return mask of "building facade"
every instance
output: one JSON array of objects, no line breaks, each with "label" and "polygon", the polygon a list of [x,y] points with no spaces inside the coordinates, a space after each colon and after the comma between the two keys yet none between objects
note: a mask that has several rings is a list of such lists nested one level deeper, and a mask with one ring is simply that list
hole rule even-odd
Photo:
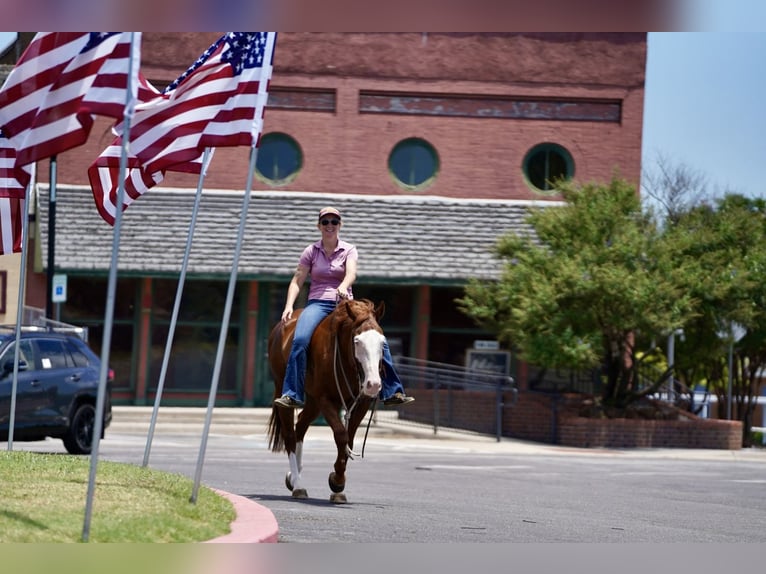
[{"label": "building facade", "polygon": [[[318,238],[315,216],[323,205],[334,204],[344,213],[343,238],[358,245],[361,267],[354,295],[386,303],[383,326],[395,352],[422,359],[462,365],[475,341],[493,338],[460,312],[455,302],[469,278],[497,278],[500,269],[490,250],[501,233],[528,232],[523,218],[529,207],[556,203],[556,179],[605,182],[615,176],[639,183],[647,36],[642,33],[372,33],[280,33],[277,40],[274,65],[218,393],[220,405],[261,405],[269,403],[273,390],[265,359],[265,343],[270,327],[280,316],[288,283],[303,247]],[[115,403],[147,404],[153,401],[168,335],[198,176],[168,172],[160,188],[152,189],[125,212],[118,269],[119,275],[110,358],[116,372]],[[87,167],[110,142],[109,121],[99,117],[86,144],[57,156],[55,229],[49,224],[51,170],[48,161],[39,163],[28,268],[26,304],[45,308],[50,236],[53,231],[53,272],[67,275],[67,301],[55,307],[59,320],[88,326],[91,346],[100,350],[113,230],[97,214],[87,179]],[[250,155],[245,148],[219,148],[208,170],[165,383],[164,404],[205,404],[216,351]],[[174,80],[219,35],[212,33],[144,33],[141,71],[160,89]],[[5,323],[15,321],[14,286],[8,283]],[[513,373],[523,387],[525,366],[512,362]]]}]

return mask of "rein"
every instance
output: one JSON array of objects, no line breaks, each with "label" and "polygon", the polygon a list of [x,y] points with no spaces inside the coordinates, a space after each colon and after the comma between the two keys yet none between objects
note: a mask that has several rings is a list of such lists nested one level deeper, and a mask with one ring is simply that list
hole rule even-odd
[{"label": "rein", "polygon": [[[343,421],[345,430],[348,430],[348,425],[352,411],[358,404],[362,394],[358,388],[355,394],[350,384],[349,378],[344,370],[342,361],[340,357],[338,335],[336,330],[334,341],[333,372],[337,391],[342,403],[344,411]],[[347,390],[354,400],[350,407],[348,407],[342,393],[340,381],[338,374],[338,364]],[[372,418],[372,414],[374,414],[377,403],[377,396],[373,402],[371,414],[368,420],[363,441],[361,457],[363,458],[368,434]]]}]

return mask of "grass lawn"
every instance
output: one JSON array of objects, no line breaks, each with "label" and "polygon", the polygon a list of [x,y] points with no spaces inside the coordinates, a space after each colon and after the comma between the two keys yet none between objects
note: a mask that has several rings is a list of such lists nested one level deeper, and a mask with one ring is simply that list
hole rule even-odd
[{"label": "grass lawn", "polygon": [[[88,542],[117,543],[158,542],[200,542],[228,533],[230,524],[236,516],[231,503],[208,488],[200,486],[196,504],[189,502],[194,482],[187,477],[132,465],[98,460]],[[90,457],[15,451],[3,451],[0,457],[0,542],[81,542],[90,469]]]}]

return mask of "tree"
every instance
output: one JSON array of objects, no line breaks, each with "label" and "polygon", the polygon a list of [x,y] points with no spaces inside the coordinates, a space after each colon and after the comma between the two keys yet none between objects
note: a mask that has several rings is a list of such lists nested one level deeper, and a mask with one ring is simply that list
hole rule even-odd
[{"label": "tree", "polygon": [[694,297],[697,313],[685,326],[686,340],[680,343],[677,371],[689,387],[703,385],[718,398],[719,418],[726,418],[728,407],[728,342],[726,335],[734,323],[745,328],[745,336],[735,344],[732,374],[732,416],[743,422],[743,444],[749,445],[752,418],[761,386],[761,372],[766,366],[766,202],[761,199],[749,199],[741,195],[727,194],[712,206],[698,205],[678,214],[676,221],[666,229],[667,240],[675,251],[674,258],[695,267],[694,279],[685,287]]},{"label": "tree", "polygon": [[653,169],[643,169],[641,189],[645,197],[650,199],[659,209],[659,218],[671,224],[677,222],[680,217],[694,207],[698,206],[711,197],[708,191],[707,177],[702,173],[684,164],[674,164],[665,154],[658,154]]},{"label": "tree", "polygon": [[636,377],[639,360],[636,344],[637,337],[663,336],[682,325],[693,316],[694,302],[692,295],[683,288],[689,280],[683,277],[686,269],[671,257],[673,252],[649,216],[643,214],[634,186],[614,178],[608,185],[558,183],[565,205],[532,209],[527,219],[537,235],[531,238],[509,233],[498,241],[496,253],[502,265],[502,277],[497,281],[471,280],[458,304],[463,311],[496,333],[499,339],[514,346],[525,361],[542,366],[584,369],[603,367],[606,375],[601,398],[605,404],[620,408],[655,390],[662,381],[640,390]]}]

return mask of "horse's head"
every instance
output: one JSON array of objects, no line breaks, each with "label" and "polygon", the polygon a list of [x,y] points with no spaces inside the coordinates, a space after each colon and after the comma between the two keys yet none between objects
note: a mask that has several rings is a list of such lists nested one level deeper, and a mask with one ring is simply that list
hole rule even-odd
[{"label": "horse's head", "polygon": [[347,300],[342,305],[345,309],[353,342],[354,358],[356,362],[360,379],[360,388],[362,393],[370,397],[376,397],[382,388],[381,375],[381,370],[384,336],[378,321],[382,316],[384,311],[384,306],[382,302],[376,308],[370,300]]}]

